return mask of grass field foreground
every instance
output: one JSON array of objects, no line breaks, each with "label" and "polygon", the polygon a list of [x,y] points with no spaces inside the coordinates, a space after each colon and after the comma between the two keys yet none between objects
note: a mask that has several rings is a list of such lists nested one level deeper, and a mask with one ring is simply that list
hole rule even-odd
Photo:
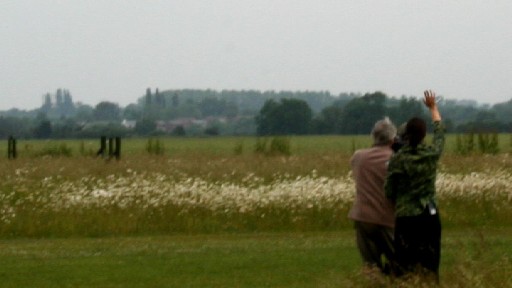
[{"label": "grass field foreground", "polygon": [[[374,287],[372,282],[360,272],[361,263],[355,244],[353,230],[333,232],[295,233],[270,233],[158,236],[132,237],[47,239],[20,239],[0,241],[0,287]],[[512,239],[508,236],[512,231],[508,230],[486,231],[485,236],[474,230],[450,230],[444,232],[441,269],[441,287],[512,287],[510,256],[512,252]],[[426,287],[415,278],[406,282],[381,279],[382,287],[412,287]]]},{"label": "grass field foreground", "polygon": [[[191,142],[178,149],[168,147],[164,155],[150,155],[127,142],[127,152],[134,147],[137,153],[124,153],[120,161],[75,155],[71,157],[23,156],[15,160],[0,159],[0,279],[0,287],[315,287],[368,287],[358,269],[360,262],[353,240],[352,223],[346,217],[355,194],[348,164],[354,145],[346,138],[344,144],[331,143],[335,138],[313,138],[295,144],[292,156],[266,156],[245,150],[240,155],[232,152],[240,139]],[[442,277],[444,287],[512,287],[509,277],[512,272],[510,241],[512,212],[512,157],[507,153],[492,155],[475,154],[462,156],[447,152],[441,159],[437,185],[441,219],[443,224]],[[409,287],[422,287],[412,279]],[[39,142],[27,149],[35,149]]]}]

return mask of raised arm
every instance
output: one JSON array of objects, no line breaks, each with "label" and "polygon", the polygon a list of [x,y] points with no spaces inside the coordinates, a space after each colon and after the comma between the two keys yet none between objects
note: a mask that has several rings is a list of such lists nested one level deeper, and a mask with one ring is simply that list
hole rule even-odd
[{"label": "raised arm", "polygon": [[425,91],[424,92],[424,99],[423,101],[430,111],[432,119],[435,122],[441,121],[441,116],[437,106],[436,97],[435,93],[431,90],[427,90]]},{"label": "raised arm", "polygon": [[430,111],[432,119],[434,123],[434,129],[433,146],[436,151],[440,156],[444,148],[445,141],[444,132],[444,127],[441,122],[441,116],[437,106],[436,98],[435,93],[431,90],[425,90],[424,93],[424,99],[423,101]]}]

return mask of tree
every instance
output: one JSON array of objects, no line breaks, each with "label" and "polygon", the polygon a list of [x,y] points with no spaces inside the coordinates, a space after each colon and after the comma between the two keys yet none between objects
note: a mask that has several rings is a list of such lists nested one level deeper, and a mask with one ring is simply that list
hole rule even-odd
[{"label": "tree", "polygon": [[152,98],[151,89],[149,88],[146,89],[145,104],[147,106],[151,106],[152,104]]},{"label": "tree", "polygon": [[180,102],[178,93],[174,93],[171,100],[172,106],[173,108],[177,108],[179,106]]},{"label": "tree", "polygon": [[123,118],[130,120],[136,120],[140,118],[142,114],[141,109],[136,105],[134,104],[130,104],[124,108],[123,113]]},{"label": "tree", "polygon": [[26,118],[12,117],[8,117],[0,116],[0,139],[6,139],[10,136],[19,137],[32,137],[33,133],[32,124],[30,119]]},{"label": "tree", "polygon": [[94,117],[94,111],[95,111],[93,107],[89,105],[83,104],[79,102],[78,102],[76,106],[75,119],[78,121],[89,121],[93,119]]},{"label": "tree", "polygon": [[214,126],[209,126],[211,127],[207,127],[204,131],[205,134],[211,136],[216,136],[220,134],[219,129],[218,127]]},{"label": "tree", "polygon": [[224,114],[224,110],[226,109],[226,103],[224,100],[220,100],[216,98],[210,97],[208,97],[201,100],[198,105],[200,112],[201,110],[201,114],[203,117],[214,116],[219,116]]},{"label": "tree", "polygon": [[171,134],[174,136],[185,136],[186,134],[186,132],[183,126],[182,125],[178,125],[180,126],[175,127]]},{"label": "tree", "polygon": [[52,99],[50,93],[46,93],[44,96],[44,102],[40,109],[42,111],[40,112],[46,113],[50,112],[50,111],[52,108]]},{"label": "tree", "polygon": [[312,129],[312,133],[325,134],[336,134],[341,132],[341,120],[343,113],[343,108],[335,105],[333,105],[323,109],[318,117],[313,120]]},{"label": "tree", "polygon": [[256,117],[257,127],[257,133],[260,135],[280,135],[295,134],[299,135],[308,133],[312,118],[312,111],[308,104],[304,100],[282,98],[279,104],[271,99],[266,101],[260,112]]},{"label": "tree", "polygon": [[165,98],[163,94],[160,94],[158,87],[155,92],[155,104],[158,105],[159,108],[164,108],[166,107],[166,103]]},{"label": "tree", "polygon": [[139,135],[148,135],[155,131],[156,129],[156,124],[154,120],[148,118],[144,118],[141,120],[136,122],[135,128],[135,132]]},{"label": "tree", "polygon": [[45,139],[49,138],[52,134],[52,127],[51,122],[47,119],[46,114],[42,113],[39,113],[36,119],[36,123],[37,123],[33,133],[34,137],[40,139]]},{"label": "tree", "polygon": [[94,109],[94,116],[96,120],[103,121],[116,121],[120,119],[120,107],[115,103],[104,101],[96,105]]},{"label": "tree", "polygon": [[279,105],[276,101],[270,99],[265,102],[258,115],[256,116],[257,132],[258,135],[269,135],[274,134],[277,129],[276,127],[276,122],[278,117],[277,112]]},{"label": "tree", "polygon": [[388,108],[386,113],[394,123],[398,126],[406,122],[413,117],[424,117],[424,111],[423,104],[418,100],[412,97],[408,97],[402,96],[398,101],[398,105],[394,106]]},{"label": "tree", "polygon": [[371,94],[366,94],[362,97],[356,98],[350,101],[343,110],[341,122],[342,133],[347,134],[366,134],[370,132],[374,124],[377,120],[382,119],[385,115],[386,110],[385,103],[387,96],[381,92],[376,92]]},{"label": "tree", "polygon": [[62,107],[64,100],[63,90],[59,88],[60,89],[57,89],[55,97],[56,103],[56,108],[59,109]]},{"label": "tree", "polygon": [[63,101],[61,109],[61,114],[67,116],[69,116],[74,115],[75,111],[75,107],[73,102],[72,97],[69,91],[68,90],[64,90],[63,95]]}]

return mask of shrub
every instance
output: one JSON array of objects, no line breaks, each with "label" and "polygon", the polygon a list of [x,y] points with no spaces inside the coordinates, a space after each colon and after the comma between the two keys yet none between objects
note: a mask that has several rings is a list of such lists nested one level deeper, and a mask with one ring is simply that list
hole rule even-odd
[{"label": "shrub", "polygon": [[289,138],[279,137],[275,137],[271,139],[270,145],[269,154],[274,155],[281,155],[290,156],[291,154],[291,142]]},{"label": "shrub", "polygon": [[478,136],[478,145],[479,151],[483,154],[497,154],[499,151],[499,144],[498,137],[497,133],[490,134],[484,133],[479,133]]},{"label": "shrub", "polygon": [[149,138],[147,143],[146,146],[146,151],[150,154],[156,155],[160,155],[164,154],[165,150],[164,146],[159,139],[155,139]]},{"label": "shrub", "polygon": [[72,149],[65,144],[66,143],[62,143],[57,145],[52,145],[44,147],[42,150],[36,152],[35,155],[37,157],[45,156],[58,157],[63,157],[61,156],[67,157],[71,157],[72,155]]},{"label": "shrub", "polygon": [[273,137],[270,141],[266,138],[258,138],[255,147],[254,151],[259,154],[263,154],[267,156],[275,156],[279,155],[290,156],[291,154],[291,142],[289,138],[281,137]]},{"label": "shrub", "polygon": [[474,133],[471,132],[466,134],[460,135],[462,134],[457,134],[456,139],[456,143],[455,152],[458,154],[462,155],[466,155],[470,154],[474,152]]},{"label": "shrub", "polygon": [[258,138],[256,141],[254,149],[254,152],[258,154],[265,154],[267,149],[267,145],[268,139],[266,138]]},{"label": "shrub", "polygon": [[243,152],[243,141],[239,141],[241,142],[236,143],[234,149],[234,154],[237,155],[241,155]]}]

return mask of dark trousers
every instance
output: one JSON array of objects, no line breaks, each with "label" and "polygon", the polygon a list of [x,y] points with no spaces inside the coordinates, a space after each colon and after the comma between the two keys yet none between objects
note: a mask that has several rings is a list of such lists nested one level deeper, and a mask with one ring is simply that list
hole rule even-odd
[{"label": "dark trousers", "polygon": [[439,269],[440,259],[441,237],[441,225],[438,213],[431,215],[427,208],[421,215],[408,217],[397,217],[395,227],[395,258],[399,267],[399,274],[406,274],[412,272],[417,272],[429,274],[433,274],[436,281],[439,282]]},{"label": "dark trousers", "polygon": [[393,251],[393,229],[385,226],[357,221],[355,221],[356,239],[357,245],[364,263],[366,265],[378,267],[383,273],[387,274],[391,273],[394,252]]}]

